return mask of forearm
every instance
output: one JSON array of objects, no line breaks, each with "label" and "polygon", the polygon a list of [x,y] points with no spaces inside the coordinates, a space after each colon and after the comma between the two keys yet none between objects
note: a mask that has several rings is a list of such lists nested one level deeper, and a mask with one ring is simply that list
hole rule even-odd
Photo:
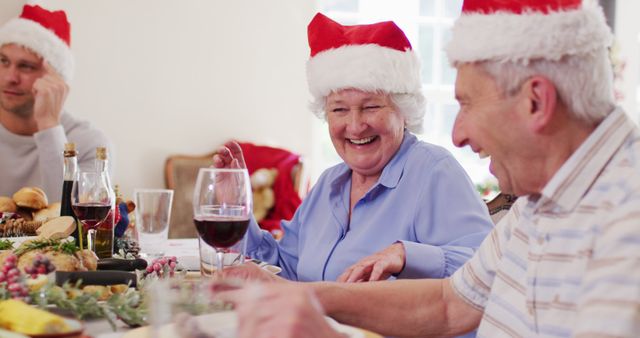
[{"label": "forearm", "polygon": [[33,134],[38,149],[39,165],[42,184],[42,188],[47,195],[49,203],[60,201],[62,193],[63,157],[64,144],[67,140],[62,125]]},{"label": "forearm", "polygon": [[333,283],[310,283],[327,314],[341,322],[374,331],[386,335],[409,337],[432,336],[451,336],[467,332],[476,327],[480,317],[480,313],[469,306],[454,294],[447,280],[433,279],[429,280],[401,280],[386,282],[354,283],[345,284]]}]

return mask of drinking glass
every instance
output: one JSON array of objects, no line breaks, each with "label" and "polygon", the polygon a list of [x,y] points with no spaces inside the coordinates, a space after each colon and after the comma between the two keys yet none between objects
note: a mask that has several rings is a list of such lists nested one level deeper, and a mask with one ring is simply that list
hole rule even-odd
[{"label": "drinking glass", "polygon": [[158,257],[164,255],[168,234],[171,212],[173,195],[174,191],[166,189],[134,189],[134,200],[136,205],[135,214],[136,228],[138,235],[139,244],[143,253],[150,257]]},{"label": "drinking glass", "polygon": [[95,253],[96,231],[99,226],[107,217],[115,202],[115,197],[114,193],[109,187],[108,178],[105,172],[92,172],[88,171],[79,173],[78,180],[74,181],[71,194],[71,198],[72,208],[78,219],[83,225],[83,230],[87,234],[88,248]]},{"label": "drinking glass", "polygon": [[194,215],[194,222],[199,235],[204,242],[214,248],[217,258],[209,261],[216,261],[217,271],[222,273],[225,252],[242,239],[247,230],[252,209],[252,194],[249,176],[246,169],[201,168],[198,174],[194,191],[193,205]]}]

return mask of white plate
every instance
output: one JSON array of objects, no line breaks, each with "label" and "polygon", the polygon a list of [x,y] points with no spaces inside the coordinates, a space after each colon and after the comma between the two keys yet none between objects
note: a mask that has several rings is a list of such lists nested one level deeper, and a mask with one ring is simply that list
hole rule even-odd
[{"label": "white plate", "polygon": [[54,333],[44,334],[28,335],[12,332],[0,329],[0,337],[5,338],[63,338],[75,338],[80,337],[84,329],[82,322],[77,320],[68,318],[64,318],[64,320],[69,327],[69,331],[62,333]]},{"label": "white plate", "polygon": [[[0,237],[0,240],[10,240],[14,243],[13,248],[15,249],[19,247],[22,243],[28,240],[33,240],[38,238],[38,236],[25,236],[23,237]],[[70,236],[66,239],[69,240],[73,240],[73,238],[74,237]]]},{"label": "white plate", "polygon": [[9,240],[13,242],[13,248],[15,249],[19,247],[22,243],[28,240],[36,239],[38,237],[36,236],[26,236],[22,237],[4,237],[0,238],[0,240]]},{"label": "white plate", "polygon": [[[186,270],[191,271],[200,271],[200,261],[198,256],[178,256],[178,261]],[[257,264],[264,269],[274,274],[279,274],[282,270],[280,267],[263,262]],[[226,264],[230,264],[236,258],[237,254],[225,254],[224,260]],[[212,266],[212,270],[215,270],[215,266]]]},{"label": "white plate", "polygon": [[[237,318],[236,312],[230,311],[225,312],[219,312],[211,314],[199,316],[195,318],[200,329],[207,334],[220,338],[236,338]],[[328,323],[335,329],[349,338],[365,338],[364,332],[356,328],[341,324],[332,319],[327,318]],[[174,324],[169,324],[161,327],[157,330],[156,336],[159,338],[169,338],[180,337],[175,328]],[[150,332],[148,327],[133,330],[126,333],[122,338],[139,338],[148,337]]]}]

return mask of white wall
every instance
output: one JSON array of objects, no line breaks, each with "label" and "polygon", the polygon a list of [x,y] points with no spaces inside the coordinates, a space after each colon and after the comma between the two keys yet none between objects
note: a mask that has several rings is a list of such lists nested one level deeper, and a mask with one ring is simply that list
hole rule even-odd
[{"label": "white wall", "polygon": [[[114,180],[119,185],[125,197],[130,196],[135,187],[164,187],[163,167],[165,158],[171,154],[205,154],[229,138],[286,147],[310,158],[312,114],[307,107],[310,97],[306,87],[305,64],[308,57],[306,26],[314,13],[315,6],[312,0],[191,0],[185,1],[163,0],[43,0],[33,2],[50,9],[65,9],[72,24],[72,49],[76,57],[77,69],[66,108],[76,116],[90,120],[109,135],[116,147],[116,168]],[[0,3],[1,22],[18,15],[24,1],[4,0]]]},{"label": "white wall", "polygon": [[640,122],[640,110],[635,92],[640,84],[640,20],[637,19],[640,12],[640,1],[634,0],[616,0],[616,8],[615,31],[617,41],[620,47],[620,57],[625,61],[626,65],[623,76],[623,82],[617,87],[624,92],[624,100],[620,103],[630,115],[636,118],[636,121]]}]

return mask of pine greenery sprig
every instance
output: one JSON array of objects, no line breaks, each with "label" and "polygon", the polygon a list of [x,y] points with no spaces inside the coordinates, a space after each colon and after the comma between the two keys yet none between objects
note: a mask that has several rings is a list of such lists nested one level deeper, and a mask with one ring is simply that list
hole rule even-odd
[{"label": "pine greenery sprig", "polygon": [[133,327],[147,324],[147,307],[142,304],[140,292],[130,287],[125,293],[111,295],[107,301],[100,301],[97,294],[81,291],[79,282],[74,284],[66,283],[61,287],[56,287],[49,285],[44,289],[43,293],[39,292],[35,292],[32,296],[33,299],[43,298],[40,303],[45,306],[49,304],[55,305],[57,308],[71,312],[79,319],[98,319],[103,318],[107,320],[114,331],[117,329],[116,319],[120,319],[126,324]]},{"label": "pine greenery sprig", "polygon": [[13,243],[11,240],[7,239],[3,240],[0,240],[0,250],[9,250],[13,249]]},{"label": "pine greenery sprig", "polygon": [[38,239],[36,240],[28,241],[19,246],[14,252],[18,257],[30,251],[47,248],[54,251],[57,251],[71,255],[73,255],[80,249],[73,242],[57,240],[49,239]]}]

